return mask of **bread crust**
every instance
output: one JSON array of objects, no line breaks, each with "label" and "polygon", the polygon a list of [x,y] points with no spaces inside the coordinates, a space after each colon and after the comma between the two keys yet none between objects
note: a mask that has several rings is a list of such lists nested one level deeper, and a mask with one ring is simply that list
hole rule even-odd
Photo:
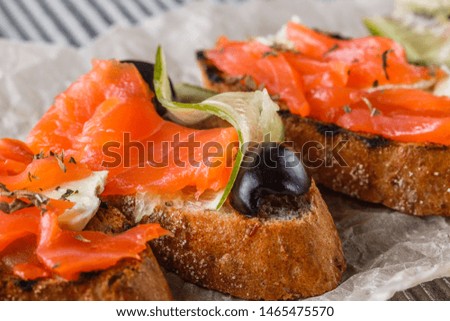
[{"label": "bread crust", "polygon": [[[77,281],[67,281],[57,278],[51,278],[32,281],[25,281],[11,274],[6,266],[0,261],[0,300],[41,300],[45,301],[82,300],[172,300],[170,289],[149,246],[141,255],[142,260],[130,259],[121,260],[118,264],[106,270],[87,273],[83,273]],[[124,231],[129,225],[127,218],[116,209],[111,208],[100,210],[87,229],[101,231],[108,233]]]},{"label": "bread crust", "polygon": [[[367,201],[375,203],[381,203],[388,207],[402,212],[419,216],[435,215],[450,216],[450,147],[434,144],[404,143],[385,139],[379,136],[358,134],[338,127],[286,113],[282,115],[286,130],[286,140],[295,142],[295,149],[301,152],[303,146],[311,141],[318,142],[323,146],[324,150],[312,149],[309,155],[303,154],[303,160],[310,174],[320,183],[336,191]],[[324,158],[332,156],[323,154],[323,150],[331,151],[340,142],[345,142],[339,152],[340,157],[347,163],[343,167],[334,161],[328,167]],[[332,135],[332,140],[326,138],[326,131]],[[321,166],[315,167],[316,160],[321,160]]]},{"label": "bread crust", "polygon": [[[159,262],[167,269],[176,273],[185,280],[207,288],[230,294],[245,299],[282,300],[304,298],[319,295],[333,289],[338,285],[346,266],[339,237],[332,218],[314,182],[309,192],[302,196],[273,196],[264,200],[258,217],[248,218],[235,211],[228,203],[219,212],[199,209],[173,208],[166,204],[155,207],[154,211],[144,218],[143,222],[157,222],[173,233],[173,237],[164,237],[150,242]],[[125,202],[115,199],[128,207],[127,213],[132,213],[133,209],[130,201]]]},{"label": "bread crust", "polygon": [[[339,192],[373,203],[380,203],[391,208],[411,215],[424,216],[433,215],[450,216],[450,156],[450,146],[427,143],[409,143],[399,142],[379,136],[353,132],[333,124],[325,123],[291,114],[284,105],[281,114],[285,128],[286,141],[292,141],[294,149],[299,152],[304,152],[304,147],[316,143],[318,148],[311,148],[308,153],[303,153],[302,157],[307,170],[318,183]],[[202,51],[197,54],[199,65],[203,75],[204,83],[206,87],[220,92],[238,90],[249,90],[240,83],[235,81],[219,70],[205,56]],[[323,151],[331,151],[341,141],[346,142],[339,151],[340,157],[345,161],[346,165],[334,162],[330,164],[330,154],[326,155]]]}]

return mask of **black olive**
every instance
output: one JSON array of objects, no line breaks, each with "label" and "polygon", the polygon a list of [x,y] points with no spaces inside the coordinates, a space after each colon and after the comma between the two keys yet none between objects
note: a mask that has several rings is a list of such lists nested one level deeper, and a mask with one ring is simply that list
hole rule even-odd
[{"label": "black olive", "polygon": [[296,196],[301,195],[309,191],[311,184],[311,180],[306,172],[302,163],[293,151],[278,143],[266,142],[257,145],[248,149],[246,153],[236,180],[230,195],[230,200],[233,207],[242,214],[252,217],[258,214],[261,198],[268,195],[292,195]]},{"label": "black olive", "polygon": [[[154,64],[142,61],[130,60],[123,60],[120,62],[126,63],[130,63],[134,64],[145,81],[149,86],[153,93],[155,90],[153,81],[154,75]],[[167,110],[160,103],[155,96],[152,101],[159,115],[163,116]],[[172,95],[172,97],[175,101],[176,95],[172,83],[169,78]]]}]

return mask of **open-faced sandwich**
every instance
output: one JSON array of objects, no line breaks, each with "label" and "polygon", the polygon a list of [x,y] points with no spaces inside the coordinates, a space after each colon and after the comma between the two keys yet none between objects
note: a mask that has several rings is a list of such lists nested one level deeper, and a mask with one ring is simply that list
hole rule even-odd
[{"label": "open-faced sandwich", "polygon": [[[315,184],[293,152],[281,144],[284,132],[278,108],[266,91],[221,94],[204,100],[194,90],[188,91],[191,101],[186,103],[186,91],[174,95],[167,75],[163,54],[159,49],[156,66],[140,62],[94,61],[92,70],[71,85],[56,101],[29,134],[26,144],[4,139],[0,157],[0,179],[2,190],[0,233],[1,282],[0,297],[4,299],[164,299],[171,298],[166,285],[145,243],[155,237],[171,233],[150,242],[156,257],[165,268],[196,284],[247,299],[293,299],[318,295],[337,287],[345,267],[341,243],[331,216]],[[229,125],[216,128],[207,117],[214,114]],[[100,201],[84,194],[85,189],[100,195],[103,206],[97,211]],[[113,256],[122,249],[126,254]],[[102,231],[112,236],[86,230]],[[126,242],[139,245],[122,246]],[[20,256],[11,261],[9,255]],[[177,124],[168,118],[190,126]],[[99,254],[100,259],[88,259]]]},{"label": "open-faced sandwich", "polygon": [[128,229],[132,225],[116,208],[101,206],[97,195],[103,192],[107,171],[92,171],[85,165],[77,163],[74,157],[50,151],[35,153],[24,143],[11,139],[1,139],[0,147],[0,299],[5,300],[168,300],[172,298],[169,288],[156,260],[147,244],[150,240],[169,233],[157,224],[145,224]]},{"label": "open-faced sandwich", "polygon": [[281,109],[280,113],[286,130],[286,141],[294,141],[294,148],[302,154],[307,170],[317,182],[337,191],[371,202],[380,203],[397,210],[414,215],[450,215],[450,97],[440,96],[448,85],[449,77],[444,70],[435,66],[417,66],[408,62],[403,48],[391,39],[373,36],[354,39],[347,39],[313,30],[295,21],[287,23],[277,35],[267,38],[257,38],[246,41],[231,41],[224,37],[219,39],[215,48],[198,52],[198,58],[206,86],[217,91],[267,89],[270,95],[279,102]]}]

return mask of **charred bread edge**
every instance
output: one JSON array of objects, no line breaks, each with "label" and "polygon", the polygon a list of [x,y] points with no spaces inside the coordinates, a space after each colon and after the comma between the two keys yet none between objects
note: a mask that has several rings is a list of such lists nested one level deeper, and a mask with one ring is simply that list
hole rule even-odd
[{"label": "charred bread edge", "polygon": [[[303,159],[308,171],[317,182],[336,191],[370,202],[383,204],[388,207],[406,213],[420,216],[433,215],[450,216],[450,158],[450,146],[429,143],[407,143],[399,142],[376,135],[353,132],[333,124],[325,123],[291,114],[287,109],[282,107],[281,115],[286,129],[286,141],[294,141],[294,147],[299,153],[306,142],[315,141],[332,150],[329,140],[326,140],[326,133],[332,133],[334,142],[347,141],[339,153],[349,166],[343,167],[335,164],[329,167],[323,166],[313,169],[305,154]],[[221,71],[208,60],[203,51],[198,51],[197,58],[206,87],[219,91],[248,90],[238,83],[234,83]],[[315,155],[323,159],[323,155]]]}]

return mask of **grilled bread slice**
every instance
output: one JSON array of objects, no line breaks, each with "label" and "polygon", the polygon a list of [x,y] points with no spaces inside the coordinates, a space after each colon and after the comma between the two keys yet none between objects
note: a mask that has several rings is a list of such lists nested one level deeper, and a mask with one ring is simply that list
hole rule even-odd
[{"label": "grilled bread slice", "polygon": [[[33,281],[26,281],[12,275],[4,261],[0,261],[0,300],[7,300],[124,300],[171,300],[172,296],[168,285],[149,246],[141,255],[142,260],[128,259],[123,260],[113,267],[102,271],[85,273],[76,281],[66,281],[62,279],[52,278]],[[115,233],[123,231],[131,226],[131,222],[117,209],[110,207],[106,209],[100,209],[94,218],[89,224],[87,229],[109,233]]]},{"label": "grilled bread slice", "polygon": [[[311,148],[309,154],[303,153],[303,160],[307,170],[317,182],[336,191],[370,202],[383,204],[388,207],[405,213],[419,216],[434,215],[450,216],[450,147],[441,145],[424,143],[405,143],[395,141],[378,136],[349,131],[333,124],[325,123],[291,114],[286,107],[280,104],[282,117],[285,127],[286,141],[292,141],[295,149],[300,153],[305,146],[310,146],[311,142],[315,142],[317,148]],[[197,56],[205,87],[221,92],[251,90],[220,71],[200,50]]]},{"label": "grilled bread slice", "polygon": [[[309,191],[301,196],[268,196],[263,199],[257,216],[249,218],[239,213],[227,202],[219,211],[205,210],[194,203],[160,200],[158,204],[153,204],[141,222],[145,223],[156,222],[173,233],[173,237],[166,237],[150,242],[156,257],[163,267],[178,274],[185,280],[207,288],[230,294],[239,298],[273,300],[302,298],[319,295],[333,289],[338,285],[346,266],[339,237],[332,218],[316,186],[312,183]],[[137,207],[134,197],[110,197],[106,202],[118,207],[131,218],[141,215],[142,203]]]}]

